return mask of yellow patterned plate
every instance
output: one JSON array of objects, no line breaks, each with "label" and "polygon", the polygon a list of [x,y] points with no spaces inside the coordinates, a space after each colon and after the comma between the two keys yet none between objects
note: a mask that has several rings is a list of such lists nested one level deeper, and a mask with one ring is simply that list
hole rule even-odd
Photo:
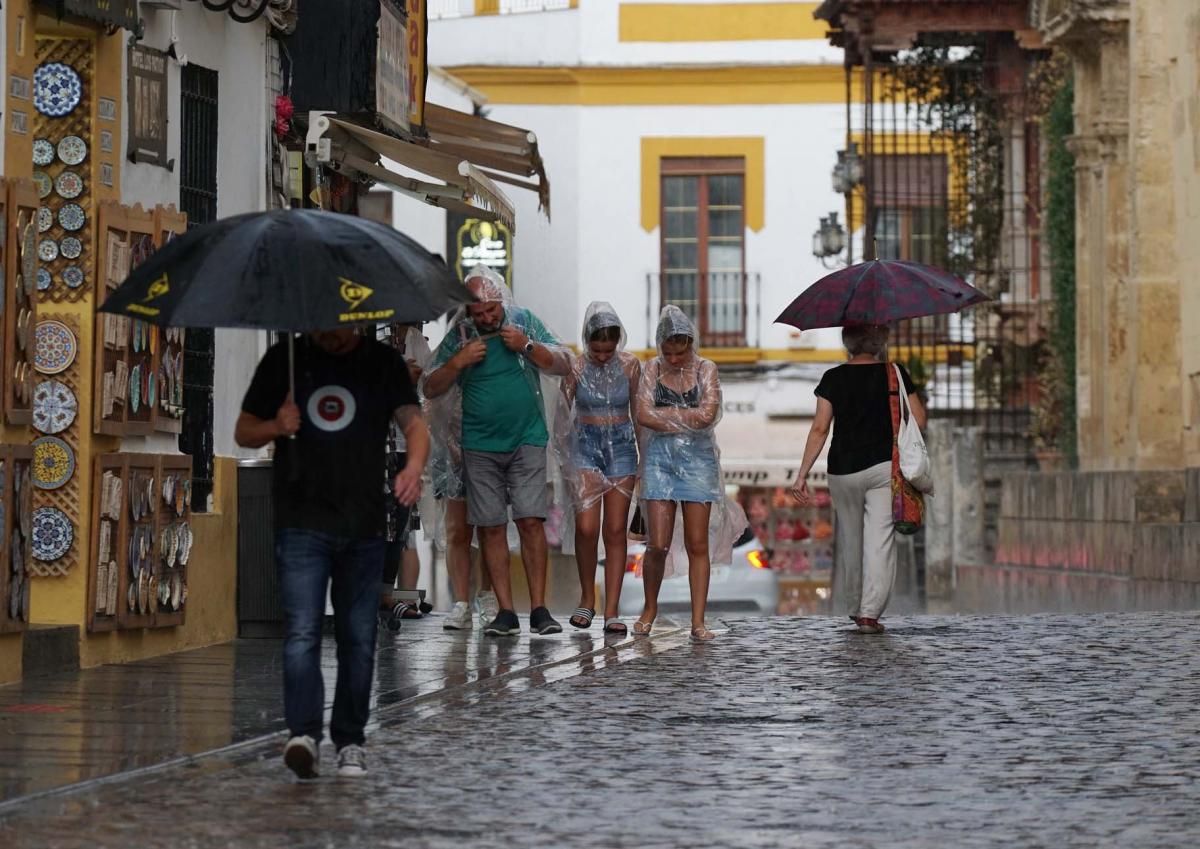
[{"label": "yellow patterned plate", "polygon": [[33,458],[32,473],[34,485],[43,490],[53,490],[65,485],[72,477],[76,467],[75,454],[66,442],[56,437],[48,436],[39,438],[33,442]]}]

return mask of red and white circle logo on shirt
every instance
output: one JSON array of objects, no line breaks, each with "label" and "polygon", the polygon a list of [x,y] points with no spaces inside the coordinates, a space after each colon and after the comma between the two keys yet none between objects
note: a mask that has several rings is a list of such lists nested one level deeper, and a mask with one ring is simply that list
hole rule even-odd
[{"label": "red and white circle logo on shirt", "polygon": [[307,407],[308,418],[318,428],[327,432],[336,432],[344,429],[353,421],[356,410],[356,403],[352,394],[342,386],[329,385],[317,389],[310,397]]}]

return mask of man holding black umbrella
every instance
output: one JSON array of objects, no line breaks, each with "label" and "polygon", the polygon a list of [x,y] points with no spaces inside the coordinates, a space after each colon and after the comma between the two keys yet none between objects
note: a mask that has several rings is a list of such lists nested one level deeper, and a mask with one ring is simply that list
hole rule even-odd
[{"label": "man holding black umbrella", "polygon": [[398,422],[407,442],[407,463],[394,482],[394,498],[407,507],[418,501],[430,439],[405,361],[397,351],[350,328],[309,334],[295,341],[295,390],[292,394],[286,343],[275,344],[264,356],[246,394],[234,437],[242,447],[258,448],[274,442],[274,498],[277,570],[285,614],[284,669],[285,716],[291,736],[284,750],[285,763],[301,780],[318,777],[319,743],[323,735],[324,685],[320,667],[321,634],[328,587],[331,582],[338,653],[338,671],[330,733],[338,752],[338,776],[357,777],[367,773],[363,747],[374,668],[377,608],[386,547],[384,536],[386,500],[379,487],[379,471],[385,467],[387,434],[392,420]]}]

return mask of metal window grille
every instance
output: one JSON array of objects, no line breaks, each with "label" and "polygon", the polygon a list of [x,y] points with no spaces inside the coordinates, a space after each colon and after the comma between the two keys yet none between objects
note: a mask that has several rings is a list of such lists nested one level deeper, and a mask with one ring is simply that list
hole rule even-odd
[{"label": "metal window grille", "polygon": [[[197,226],[217,220],[218,76],[216,71],[189,64],[181,72],[182,128],[180,179],[180,208],[187,214],[189,226]],[[185,412],[179,442],[180,450],[193,456],[193,503],[198,510],[208,510],[213,484],[213,391],[215,352],[214,330],[190,329],[186,336],[184,364],[184,394]]]}]

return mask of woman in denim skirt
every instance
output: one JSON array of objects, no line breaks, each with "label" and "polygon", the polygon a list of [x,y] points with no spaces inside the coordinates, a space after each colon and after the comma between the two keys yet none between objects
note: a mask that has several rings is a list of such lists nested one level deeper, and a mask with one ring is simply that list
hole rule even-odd
[{"label": "woman in denim skirt", "polygon": [[623,325],[610,303],[595,301],[587,307],[582,334],[582,355],[575,359],[571,372],[563,378],[555,424],[555,448],[575,512],[575,551],[581,587],[581,602],[570,618],[570,624],[579,629],[589,628],[595,615],[595,577],[598,560],[598,544],[603,534],[605,557],[605,633],[627,634],[627,628],[618,618],[619,600],[625,569],[629,512],[637,476],[639,458],[635,425],[635,407],[641,368],[638,358],[624,350],[626,336]]}]

